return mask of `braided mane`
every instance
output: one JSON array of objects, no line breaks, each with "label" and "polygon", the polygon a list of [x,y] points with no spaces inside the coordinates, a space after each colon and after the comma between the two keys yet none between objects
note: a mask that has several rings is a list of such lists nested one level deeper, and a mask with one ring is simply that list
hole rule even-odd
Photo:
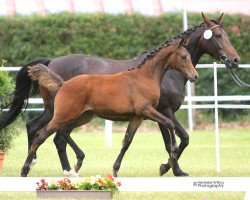
[{"label": "braided mane", "polygon": [[[147,60],[149,60],[155,56],[161,49],[167,46],[169,46],[167,45],[171,43],[169,42],[174,42],[174,40],[181,38],[181,39],[187,37],[192,33],[196,31],[197,28],[202,26],[205,23],[201,23],[201,24],[189,29],[188,29],[185,31],[181,33],[177,36],[176,36],[173,38],[165,41],[163,44],[156,48],[145,53],[148,55],[137,65],[138,66],[131,69],[129,69],[129,71],[133,70],[137,68],[141,68]],[[217,22],[216,22],[217,24],[219,23]]]}]

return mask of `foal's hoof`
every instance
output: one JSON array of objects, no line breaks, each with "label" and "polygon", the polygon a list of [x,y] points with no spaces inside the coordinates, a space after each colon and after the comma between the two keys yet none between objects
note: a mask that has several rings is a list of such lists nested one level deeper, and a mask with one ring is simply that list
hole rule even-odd
[{"label": "foal's hoof", "polygon": [[27,177],[27,175],[30,169],[29,167],[23,167],[21,171],[21,177]]},{"label": "foal's hoof", "polygon": [[113,170],[113,177],[117,177],[118,170]]},{"label": "foal's hoof", "polygon": [[171,167],[168,163],[166,164],[161,164],[159,174],[160,172],[160,176],[162,176],[166,173],[168,172]]}]

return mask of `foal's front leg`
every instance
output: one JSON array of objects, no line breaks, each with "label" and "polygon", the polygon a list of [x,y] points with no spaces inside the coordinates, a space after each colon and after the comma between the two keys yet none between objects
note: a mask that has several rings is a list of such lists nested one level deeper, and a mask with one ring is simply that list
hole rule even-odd
[{"label": "foal's front leg", "polygon": [[123,145],[119,155],[118,156],[113,166],[113,176],[116,177],[120,167],[121,163],[122,160],[126,152],[130,145],[137,130],[141,123],[142,123],[143,119],[142,117],[134,116],[136,117],[132,117],[127,128],[127,130],[125,136],[123,140]]}]

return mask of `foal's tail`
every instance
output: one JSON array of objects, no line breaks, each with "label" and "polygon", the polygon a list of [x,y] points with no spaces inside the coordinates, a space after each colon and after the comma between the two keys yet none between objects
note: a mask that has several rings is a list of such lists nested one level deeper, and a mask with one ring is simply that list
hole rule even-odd
[{"label": "foal's tail", "polygon": [[13,93],[13,99],[6,107],[10,106],[9,110],[8,111],[3,113],[0,118],[0,130],[12,123],[18,116],[21,112],[23,108],[27,106],[29,97],[38,93],[38,86],[37,82],[32,81],[27,72],[28,70],[28,66],[36,65],[38,63],[44,63],[42,64],[47,65],[49,64],[51,60],[46,58],[41,58],[32,61],[26,64],[21,68],[16,77],[16,84],[15,89]]},{"label": "foal's tail", "polygon": [[63,83],[63,79],[62,78],[47,67],[44,65],[39,63],[39,64],[36,65],[31,67],[28,67],[28,74],[31,78],[32,80],[37,81],[38,81],[38,84],[44,87],[50,91],[50,92],[55,93],[59,90]]}]

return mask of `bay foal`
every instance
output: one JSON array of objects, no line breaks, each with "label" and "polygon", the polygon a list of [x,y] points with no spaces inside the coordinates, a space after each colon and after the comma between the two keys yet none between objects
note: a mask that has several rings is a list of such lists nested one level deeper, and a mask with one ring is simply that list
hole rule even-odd
[{"label": "bay foal", "polygon": [[[175,137],[173,132],[174,126],[172,121],[155,110],[155,108],[159,101],[160,95],[160,84],[165,72],[169,69],[174,69],[178,70],[191,81],[197,80],[198,75],[191,61],[190,55],[183,45],[187,42],[186,37],[177,43],[172,43],[161,46],[155,54],[141,66],[112,75],[81,75],[64,82],[62,78],[57,75],[44,65],[40,64],[29,68],[28,73],[33,80],[37,80],[41,88],[43,98],[45,102],[48,101],[48,93],[57,93],[55,97],[54,112],[54,116],[48,124],[38,132],[32,144],[26,161],[22,169],[21,175],[26,177],[30,169],[30,165],[38,148],[50,135],[59,130],[61,130],[62,135],[66,141],[74,150],[77,155],[78,160],[76,170],[80,169],[84,157],[84,153],[80,149],[74,142],[68,133],[74,128],[87,123],[96,115],[106,119],[120,120],[125,119],[130,121],[124,139],[122,148],[113,167],[113,175],[116,176],[121,164],[122,159],[132,140],[136,131],[140,125],[144,118],[146,118],[157,122],[163,124],[171,130],[171,138]],[[67,101],[67,106],[64,105]]]}]

